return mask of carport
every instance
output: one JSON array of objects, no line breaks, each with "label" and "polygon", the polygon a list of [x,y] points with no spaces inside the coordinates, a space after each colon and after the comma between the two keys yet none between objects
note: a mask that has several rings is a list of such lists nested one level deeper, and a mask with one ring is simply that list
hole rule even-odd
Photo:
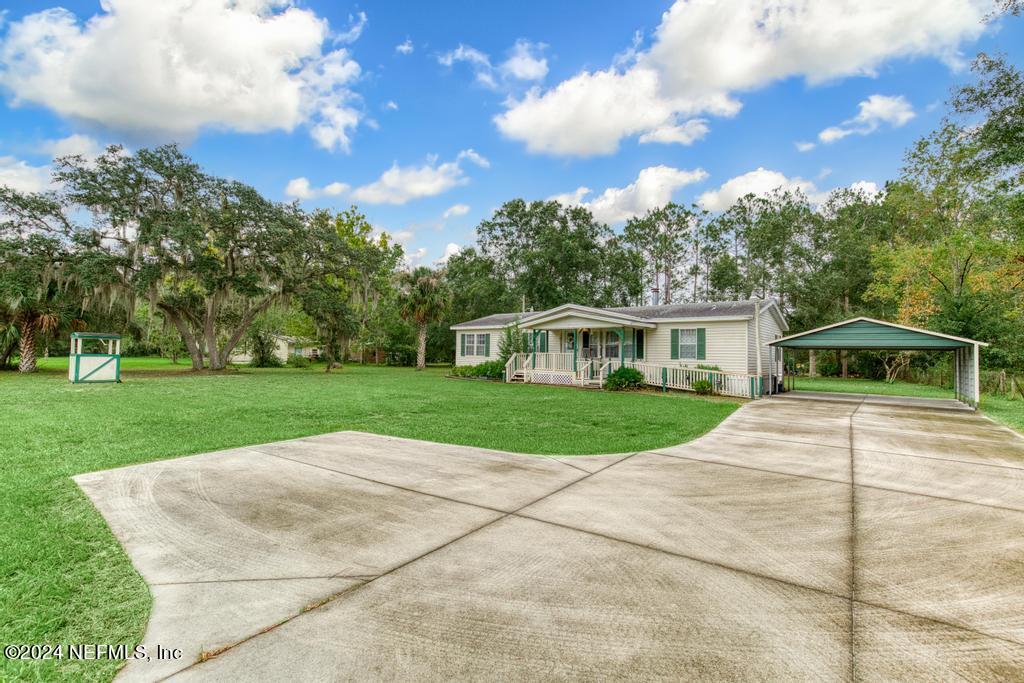
[{"label": "carport", "polygon": [[956,399],[976,408],[980,400],[980,383],[979,360],[980,347],[988,344],[974,340],[864,317],[860,317],[781,338],[769,343],[775,349],[825,350],[917,351],[952,351],[954,355],[954,389]]}]

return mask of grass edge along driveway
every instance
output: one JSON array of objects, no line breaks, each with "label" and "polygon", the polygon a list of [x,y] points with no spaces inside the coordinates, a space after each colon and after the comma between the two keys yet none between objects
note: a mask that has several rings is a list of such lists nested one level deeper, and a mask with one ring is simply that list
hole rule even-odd
[{"label": "grass edge along driveway", "polygon": [[[72,475],[155,460],[341,430],[353,430],[524,453],[568,455],[646,450],[688,441],[707,432],[735,410],[740,402],[675,394],[621,394],[534,385],[512,385],[445,379],[441,368],[418,373],[410,369],[350,366],[329,375],[318,369],[246,370],[216,374],[192,374],[179,367],[149,359],[124,359],[124,384],[72,385],[66,380],[66,359],[46,359],[44,372],[28,376],[0,372],[0,406],[5,437],[0,444],[0,519],[0,640],[1,644],[136,644],[143,635],[151,603],[148,590],[97,511],[70,479]],[[116,660],[21,662],[0,658],[0,680],[111,679],[120,664]]]}]

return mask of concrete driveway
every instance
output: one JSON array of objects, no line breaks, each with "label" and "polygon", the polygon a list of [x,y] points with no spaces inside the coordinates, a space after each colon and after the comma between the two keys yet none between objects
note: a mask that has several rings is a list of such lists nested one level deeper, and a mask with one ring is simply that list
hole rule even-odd
[{"label": "concrete driveway", "polygon": [[182,659],[130,663],[121,674],[124,679],[247,680],[648,678],[761,680],[1024,679],[1024,438],[973,413],[850,399],[845,402],[777,398],[748,404],[702,439],[663,450],[615,456],[535,457],[347,432],[150,463],[75,478],[98,506],[153,592],[154,606],[144,644],[182,649]]}]

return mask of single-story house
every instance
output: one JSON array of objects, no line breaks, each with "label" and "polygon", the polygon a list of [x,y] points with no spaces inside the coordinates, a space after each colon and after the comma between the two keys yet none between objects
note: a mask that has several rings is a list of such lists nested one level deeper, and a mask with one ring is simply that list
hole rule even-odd
[{"label": "single-story house", "polygon": [[[275,347],[274,354],[282,363],[287,362],[291,356],[296,355],[312,359],[319,357],[320,349],[314,342],[296,337],[284,335],[273,335]],[[231,355],[230,362],[239,364],[252,362],[252,355],[248,349],[238,350]]]},{"label": "single-story house", "polygon": [[752,397],[764,393],[772,380],[781,376],[781,353],[768,345],[790,329],[782,312],[774,300],[751,299],[740,301],[685,303],[650,306],[597,308],[568,303],[546,311],[495,314],[451,326],[456,333],[456,365],[474,365],[499,358],[499,344],[507,328],[517,326],[524,339],[525,353],[517,353],[507,362],[506,381],[601,386],[608,373],[625,364],[642,371],[649,384],[688,389],[697,380],[711,381],[719,392]]}]

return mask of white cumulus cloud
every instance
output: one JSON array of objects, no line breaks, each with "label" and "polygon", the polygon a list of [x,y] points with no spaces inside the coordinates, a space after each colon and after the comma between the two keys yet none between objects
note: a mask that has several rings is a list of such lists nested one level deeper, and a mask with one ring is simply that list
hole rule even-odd
[{"label": "white cumulus cloud", "polygon": [[339,43],[352,43],[359,39],[367,23],[367,16],[365,12],[360,11],[356,16],[349,15],[349,27],[344,31],[338,34],[334,38],[334,42]]},{"label": "white cumulus cloud", "polygon": [[45,141],[41,149],[55,159],[63,156],[80,155],[88,159],[94,158],[104,151],[102,146],[92,137],[81,134],[73,134],[63,138]]},{"label": "white cumulus cloud", "polygon": [[663,15],[650,47],[643,51],[637,42],[607,70],[583,71],[547,90],[535,88],[519,99],[509,100],[506,111],[494,118],[500,133],[525,143],[529,151],[561,155],[588,156],[613,153],[623,138],[639,135],[671,136],[664,132],[700,115],[732,116],[742,107],[736,96],[785,78],[802,77],[810,85],[851,76],[874,76],[882,63],[894,58],[934,57],[954,66],[963,62],[958,50],[963,42],[977,38],[986,27],[982,20],[990,8],[990,0],[864,0],[857,2],[846,0],[738,0],[725,7],[717,0],[678,0]]},{"label": "white cumulus cloud", "polygon": [[49,166],[33,166],[12,156],[0,156],[0,184],[22,192],[41,192],[49,188],[51,179],[51,170]]},{"label": "white cumulus cloud", "polygon": [[411,200],[441,194],[457,186],[467,184],[469,180],[460,164],[466,159],[484,168],[489,166],[488,160],[471,149],[461,151],[453,161],[438,163],[436,157],[428,159],[426,163],[418,166],[399,166],[396,162],[375,181],[354,189],[351,194],[352,200],[373,204],[404,204]]},{"label": "white cumulus cloud", "polygon": [[702,103],[698,108],[688,102],[663,98],[660,93],[659,75],[651,69],[634,68],[622,74],[613,69],[581,73],[544,92],[535,86],[506,111],[495,117],[496,125],[505,136],[524,141],[531,152],[578,156],[615,153],[622,137],[647,133],[657,137],[646,140],[664,142],[664,134],[654,133],[663,128],[695,126],[679,118],[687,112],[701,109],[723,115],[738,112],[738,104],[724,97]]},{"label": "white cumulus cloud", "polygon": [[416,249],[406,252],[405,257],[405,263],[407,268],[411,269],[421,264],[428,251],[424,246]]},{"label": "white cumulus cloud", "polygon": [[567,206],[574,206],[583,204],[583,199],[593,191],[585,186],[580,186],[573,192],[557,194],[548,198],[548,201],[555,201]]},{"label": "white cumulus cloud", "polygon": [[[735,204],[737,200],[749,194],[762,197],[768,196],[777,191],[801,192],[815,207],[823,203],[830,191],[820,190],[813,181],[797,177],[789,177],[780,172],[759,167],[755,170],[732,178],[724,183],[717,189],[703,193],[698,199],[698,203],[705,209],[715,212],[725,211]],[[873,197],[879,193],[878,185],[870,181],[857,181],[848,187]]]},{"label": "white cumulus cloud", "polygon": [[458,47],[439,56],[438,61],[442,66],[451,67],[456,63],[461,62],[469,64],[473,70],[476,80],[483,85],[490,88],[498,87],[494,75],[494,70],[488,55],[475,48],[460,43]]},{"label": "white cumulus cloud", "polygon": [[[0,42],[0,83],[10,92],[12,105],[38,104],[66,117],[90,121],[122,133],[169,139],[188,139],[207,127],[253,133],[307,126],[316,142],[324,148],[348,150],[351,135],[361,118],[357,95],[350,89],[362,71],[345,48],[324,50],[332,36],[327,21],[310,10],[274,0],[163,0],[106,0],[100,13],[84,21],[63,8],[47,9],[12,22]],[[362,16],[333,42],[354,41],[365,22]]]},{"label": "white cumulus cloud", "polygon": [[506,77],[527,81],[536,81],[543,80],[548,71],[547,59],[540,55],[546,46],[539,43],[533,43],[521,39],[516,42],[508,59],[499,66],[499,71]]},{"label": "white cumulus cloud", "polygon": [[500,85],[506,85],[511,81],[542,81],[548,71],[547,60],[542,55],[546,45],[519,38],[510,50],[508,58],[497,66],[492,63],[489,55],[471,46],[460,43],[456,48],[438,56],[438,63],[449,68],[460,62],[468,64],[473,72],[477,82],[491,89],[498,89]]},{"label": "white cumulus cloud", "polygon": [[829,144],[853,134],[862,135],[867,135],[875,131],[883,124],[887,124],[893,127],[901,127],[913,119],[916,115],[911,104],[902,96],[889,96],[874,94],[867,99],[859,103],[859,110],[857,115],[837,126],[831,126],[821,131],[818,136],[819,140],[825,144]]},{"label": "white cumulus cloud", "polygon": [[395,51],[401,54],[406,55],[411,54],[414,50],[414,45],[410,38],[406,40],[399,44],[395,47]]},{"label": "white cumulus cloud", "polygon": [[685,145],[690,145],[706,136],[710,130],[706,119],[692,119],[679,125],[667,125],[656,128],[638,137],[640,143],[661,143],[668,144],[675,143]]},{"label": "white cumulus cloud", "polygon": [[457,217],[466,215],[470,211],[470,207],[468,205],[459,203],[452,206],[445,210],[442,216],[444,220],[452,217]]},{"label": "white cumulus cloud", "polygon": [[446,264],[452,256],[454,256],[461,251],[461,247],[455,243],[448,243],[445,248],[442,256],[439,260],[439,264]]},{"label": "white cumulus cloud", "polygon": [[805,141],[799,141],[794,143],[796,148],[799,152],[807,152],[812,150],[816,147],[816,143]]},{"label": "white cumulus cloud", "polygon": [[813,182],[797,177],[790,178],[779,172],[760,167],[755,170],[735,177],[727,181],[717,189],[705,192],[699,197],[698,202],[702,207],[711,211],[723,211],[728,209],[740,198],[749,194],[760,196],[766,196],[779,189],[786,191],[800,191],[815,203],[822,198]]},{"label": "white cumulus cloud", "polygon": [[582,201],[591,191],[585,187],[580,187],[574,192],[550,198],[567,205],[579,205],[588,208],[597,220],[607,223],[617,223],[645,213],[649,210],[667,204],[675,191],[683,186],[699,182],[707,178],[707,174],[703,169],[685,170],[660,165],[642,169],[634,182],[622,188],[612,187],[590,201]]},{"label": "white cumulus cloud", "polygon": [[286,196],[297,199],[306,200],[317,198],[323,196],[339,196],[345,193],[350,189],[349,185],[339,182],[332,182],[323,187],[319,188],[313,187],[308,179],[304,177],[299,177],[290,180],[286,186],[285,191]]}]

